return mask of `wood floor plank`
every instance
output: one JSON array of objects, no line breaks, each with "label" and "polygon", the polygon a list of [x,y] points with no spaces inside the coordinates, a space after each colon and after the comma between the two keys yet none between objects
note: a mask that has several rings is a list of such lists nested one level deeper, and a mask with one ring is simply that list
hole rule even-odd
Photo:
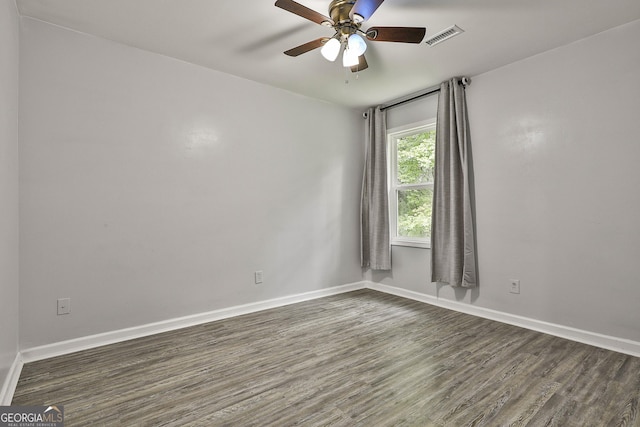
[{"label": "wood floor plank", "polygon": [[14,396],[13,405],[64,404],[67,426],[351,426],[577,426],[581,427],[640,426],[640,359],[500,323],[369,290],[360,290],[66,355],[25,365]]}]

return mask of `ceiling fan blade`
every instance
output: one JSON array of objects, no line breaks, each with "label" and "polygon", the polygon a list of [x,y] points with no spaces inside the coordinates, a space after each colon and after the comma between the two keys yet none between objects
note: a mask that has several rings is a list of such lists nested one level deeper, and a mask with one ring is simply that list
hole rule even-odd
[{"label": "ceiling fan blade", "polygon": [[[354,15],[359,15],[362,19],[360,22],[368,20],[382,3],[385,0],[357,0],[350,12],[351,19],[354,19]],[[360,19],[356,19],[357,22]]]},{"label": "ceiling fan blade", "polygon": [[368,68],[368,65],[365,57],[364,54],[360,56],[359,57],[359,64],[351,67],[350,66],[351,72],[357,72],[362,71]]},{"label": "ceiling fan blade", "polygon": [[328,37],[322,37],[293,48],[286,51],[284,53],[289,56],[295,57],[315,49],[323,46],[329,39]]},{"label": "ceiling fan blade", "polygon": [[371,27],[366,32],[367,39],[374,41],[400,42],[407,43],[420,43],[423,39],[426,33],[426,28],[420,27]]},{"label": "ceiling fan blade", "polygon": [[277,0],[274,5],[283,9],[297,15],[316,23],[321,24],[326,22],[332,26],[333,22],[330,18],[323,15],[292,0]]}]

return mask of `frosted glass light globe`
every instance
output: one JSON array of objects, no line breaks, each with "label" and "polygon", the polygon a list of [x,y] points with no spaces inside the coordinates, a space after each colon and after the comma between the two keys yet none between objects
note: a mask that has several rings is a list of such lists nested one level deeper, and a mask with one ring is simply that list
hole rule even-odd
[{"label": "frosted glass light globe", "polygon": [[325,59],[332,62],[335,61],[339,53],[341,47],[341,43],[336,39],[332,38],[325,43],[321,50],[321,53]]},{"label": "frosted glass light globe", "polygon": [[362,37],[358,34],[354,34],[350,35],[348,39],[348,46],[349,50],[353,51],[356,56],[360,56],[365,53],[367,47],[366,43]]},{"label": "frosted glass light globe", "polygon": [[344,50],[343,59],[343,66],[346,67],[351,67],[359,64],[359,55],[355,54],[355,52],[348,48]]}]

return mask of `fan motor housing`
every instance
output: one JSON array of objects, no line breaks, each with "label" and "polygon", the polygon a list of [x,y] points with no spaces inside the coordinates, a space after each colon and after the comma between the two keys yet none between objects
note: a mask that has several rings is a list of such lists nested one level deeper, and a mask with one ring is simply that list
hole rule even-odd
[{"label": "fan motor housing", "polygon": [[329,6],[329,13],[331,17],[335,23],[340,23],[351,20],[349,14],[354,5],[356,0],[332,0]]},{"label": "fan motor housing", "polygon": [[329,12],[330,16],[335,23],[334,28],[344,36],[348,36],[354,33],[359,29],[360,25],[353,22],[349,15],[356,1],[357,0],[333,0],[329,6]]}]

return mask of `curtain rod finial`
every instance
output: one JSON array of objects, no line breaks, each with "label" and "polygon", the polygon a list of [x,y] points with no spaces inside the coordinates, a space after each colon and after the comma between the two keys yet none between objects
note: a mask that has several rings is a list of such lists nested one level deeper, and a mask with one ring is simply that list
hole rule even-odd
[{"label": "curtain rod finial", "polygon": [[368,112],[363,112],[362,117],[363,115],[363,119],[367,119],[368,117]]},{"label": "curtain rod finial", "polygon": [[469,86],[471,82],[471,79],[468,77],[462,77],[461,80],[462,85],[465,86]]}]

